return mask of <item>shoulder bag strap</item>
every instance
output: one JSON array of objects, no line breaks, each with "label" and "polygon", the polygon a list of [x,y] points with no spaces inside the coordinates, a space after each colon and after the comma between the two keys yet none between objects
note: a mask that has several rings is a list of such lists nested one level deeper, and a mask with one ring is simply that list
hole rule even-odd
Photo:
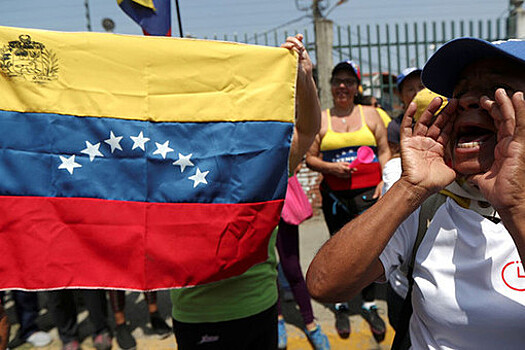
[{"label": "shoulder bag strap", "polygon": [[425,235],[429,225],[438,208],[445,202],[447,197],[440,193],[436,193],[428,198],[421,206],[419,217],[419,222],[417,236],[413,247],[408,265],[407,277],[409,286],[406,298],[404,300],[398,323],[398,329],[395,336],[391,350],[402,350],[409,349],[411,345],[409,334],[409,325],[411,316],[413,311],[412,307],[411,296],[414,282],[413,275],[416,253]]}]

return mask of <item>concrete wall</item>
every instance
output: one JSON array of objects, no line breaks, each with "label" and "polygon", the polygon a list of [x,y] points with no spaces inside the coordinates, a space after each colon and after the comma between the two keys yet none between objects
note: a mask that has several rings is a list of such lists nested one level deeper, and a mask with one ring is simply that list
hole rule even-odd
[{"label": "concrete wall", "polygon": [[520,8],[516,10],[516,38],[525,39],[525,10],[524,8]]}]

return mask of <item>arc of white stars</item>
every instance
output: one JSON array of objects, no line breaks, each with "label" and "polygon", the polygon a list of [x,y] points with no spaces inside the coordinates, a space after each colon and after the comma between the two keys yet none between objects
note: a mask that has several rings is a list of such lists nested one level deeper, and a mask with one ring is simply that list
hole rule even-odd
[{"label": "arc of white stars", "polygon": [[184,172],[185,168],[188,166],[194,166],[190,159],[192,156],[191,152],[189,155],[183,155],[180,153],[178,153],[179,159],[171,164],[173,164],[173,165],[181,167],[180,168],[181,173]]},{"label": "arc of white stars", "polygon": [[103,157],[105,156],[99,151],[100,143],[93,145],[88,141],[85,141],[86,145],[86,148],[80,151],[81,153],[89,155],[89,158],[91,162],[93,162],[96,156]]},{"label": "arc of white stars", "polygon": [[160,154],[164,160],[166,157],[167,153],[175,151],[173,149],[169,147],[169,141],[167,141],[162,144],[155,142],[155,144],[157,148],[157,150],[153,152],[154,156],[156,154]]},{"label": "arc of white stars", "polygon": [[103,141],[112,147],[111,148],[111,153],[113,153],[115,149],[122,151],[122,147],[120,145],[120,141],[122,140],[123,136],[120,136],[116,137],[113,132],[114,131],[110,131],[110,138]]},{"label": "arc of white stars", "polygon": [[134,148],[139,148],[145,151],[145,143],[151,140],[148,138],[143,136],[143,132],[141,131],[138,136],[130,136],[134,143],[132,147],[132,150],[136,149]]},{"label": "arc of white stars", "polygon": [[205,177],[206,177],[209,172],[210,171],[201,172],[199,168],[197,168],[195,175],[188,177],[188,179],[194,181],[193,188],[194,188],[201,183],[206,184],[208,184]]},{"label": "arc of white stars", "polygon": [[80,164],[75,162],[75,155],[68,157],[63,156],[59,155],[60,159],[62,163],[58,166],[58,169],[64,169],[66,170],[72,175],[75,168],[80,168],[83,166]]},{"label": "arc of white stars", "polygon": [[[60,156],[61,163],[58,167],[58,169],[66,170],[72,175],[75,169],[83,166],[75,161],[75,154],[69,157],[65,156]],[[89,141],[85,141],[86,147],[85,149],[81,150],[81,153],[88,155],[91,162],[93,162],[96,157],[105,157],[100,151],[100,142],[93,145]],[[181,173],[185,171],[186,167],[195,167],[194,163],[191,161],[192,153],[185,155],[178,153],[179,159],[171,163],[175,166],[179,166]],[[208,183],[206,177],[210,171],[202,171],[197,167],[195,174],[187,178],[193,181],[193,188],[197,187],[200,183],[207,185]],[[121,151],[123,150],[120,143],[124,136],[116,136],[112,130],[110,130],[110,138],[103,141],[111,147],[111,154],[117,149]],[[169,139],[163,143],[154,142],[157,148],[153,153],[154,155],[158,154],[164,159],[166,159],[168,153],[175,151],[169,147]],[[133,142],[132,150],[138,147],[145,152],[145,144],[150,141],[150,138],[144,137],[142,130],[137,136],[129,136]]]}]

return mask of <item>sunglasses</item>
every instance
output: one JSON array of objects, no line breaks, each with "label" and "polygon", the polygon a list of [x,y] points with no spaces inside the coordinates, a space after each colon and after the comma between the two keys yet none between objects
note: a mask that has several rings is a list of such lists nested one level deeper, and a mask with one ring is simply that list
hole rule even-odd
[{"label": "sunglasses", "polygon": [[343,84],[348,87],[349,86],[356,85],[358,80],[350,78],[348,79],[333,78],[331,82],[332,85],[334,86],[338,86],[342,84]]}]

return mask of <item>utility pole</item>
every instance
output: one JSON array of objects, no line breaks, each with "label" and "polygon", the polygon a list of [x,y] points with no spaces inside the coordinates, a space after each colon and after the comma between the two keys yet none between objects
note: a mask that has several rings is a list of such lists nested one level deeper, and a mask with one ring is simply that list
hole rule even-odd
[{"label": "utility pole", "polygon": [[524,0],[510,0],[509,9],[508,28],[509,38],[525,38],[525,11],[523,7]]},{"label": "utility pole", "polygon": [[84,2],[86,13],[86,19],[87,31],[92,31],[90,15],[89,2],[89,0],[85,0]]},{"label": "utility pole", "polygon": [[332,50],[333,46],[333,22],[323,17],[320,8],[320,3],[324,0],[313,0],[312,7],[314,21],[315,43],[317,73],[318,79],[317,84],[319,89],[320,95],[321,108],[325,109],[330,107],[332,103],[332,98],[330,88],[330,82],[331,70],[333,66]]}]

